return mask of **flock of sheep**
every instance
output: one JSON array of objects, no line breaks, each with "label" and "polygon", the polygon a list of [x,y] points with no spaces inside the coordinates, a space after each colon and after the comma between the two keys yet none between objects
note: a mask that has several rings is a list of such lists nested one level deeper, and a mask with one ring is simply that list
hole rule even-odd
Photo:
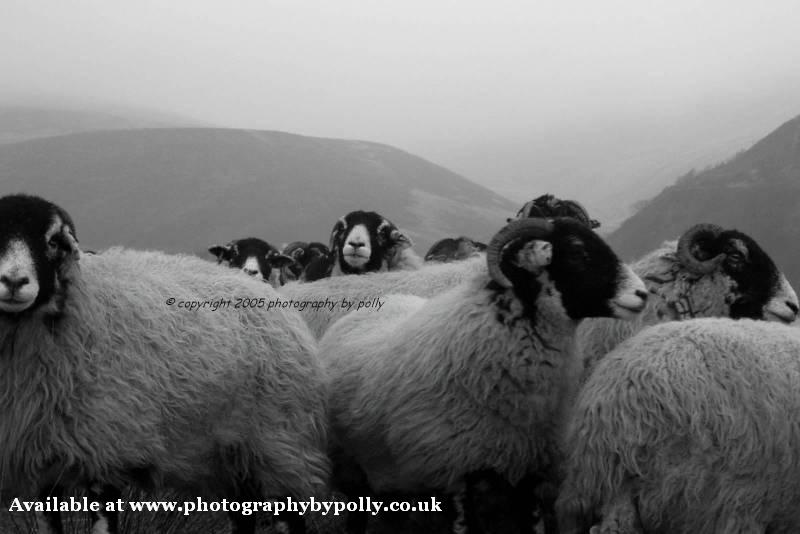
[{"label": "flock of sheep", "polygon": [[[800,329],[786,326],[798,315],[798,297],[778,267],[753,239],[738,231],[700,223],[628,267],[593,230],[599,225],[577,203],[544,195],[528,203],[484,245],[465,238],[443,240],[421,258],[401,230],[377,212],[353,211],[335,223],[328,244],[294,242],[279,250],[255,237],[209,248],[223,267],[196,257],[114,248],[95,254],[81,253],[71,216],[61,207],[32,195],[0,197],[0,491],[46,498],[85,489],[98,504],[116,500],[122,488],[173,489],[215,500],[263,501],[272,498],[326,498],[333,488],[348,497],[440,493],[452,497],[453,531],[474,534],[492,529],[474,496],[481,491],[510,493],[512,532],[611,533],[786,533],[800,531]],[[382,310],[262,309],[257,307],[180,312],[164,304],[171,298],[204,300],[216,296],[306,299],[384,299]],[[117,516],[102,510],[92,515],[93,534],[117,533]],[[255,516],[229,513],[232,531],[254,533]],[[62,533],[61,516],[51,512],[39,516],[39,532]],[[347,532],[366,533],[369,516],[354,512],[347,517]],[[292,534],[306,532],[306,520],[297,514],[280,515]]]}]

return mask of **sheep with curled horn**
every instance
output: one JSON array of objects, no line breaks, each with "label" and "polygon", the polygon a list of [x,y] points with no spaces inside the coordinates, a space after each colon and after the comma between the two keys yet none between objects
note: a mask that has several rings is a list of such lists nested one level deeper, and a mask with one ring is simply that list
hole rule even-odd
[{"label": "sheep with curled horn", "polygon": [[564,441],[566,459],[563,464],[565,476],[557,506],[561,534],[661,533],[680,534],[794,534],[800,530],[800,329],[772,322],[718,318],[706,318],[653,325],[626,341],[600,361],[578,395]]},{"label": "sheep with curled horn", "polygon": [[578,328],[577,346],[584,360],[584,380],[599,360],[621,342],[646,326],[666,321],[705,317],[721,317],[763,319],[788,323],[794,321],[798,312],[798,297],[785,276],[755,240],[742,232],[710,224],[697,224],[688,229],[677,242],[669,242],[632,264],[632,268],[645,282],[651,295],[646,308],[634,321],[623,322],[600,318],[584,320]]},{"label": "sheep with curled horn", "polygon": [[[349,277],[329,277],[333,267],[333,259],[317,258],[305,269],[303,280],[315,282],[308,284],[290,284],[281,288],[281,293],[297,302],[322,301],[328,299],[336,304],[332,309],[308,306],[300,311],[315,335],[319,338],[331,324],[351,310],[339,304],[345,301],[354,302],[367,301],[393,293],[409,294],[424,297],[432,297],[469,279],[484,268],[485,260],[480,255],[455,263],[440,264],[428,260],[418,269],[391,269],[387,272],[367,273],[356,279]],[[562,200],[550,195],[543,195],[530,202],[520,212],[520,217],[525,218],[532,216],[546,218],[570,216],[592,229],[594,221],[576,201]],[[332,238],[341,234],[347,223],[343,220],[334,227]],[[486,246],[475,241],[475,248],[482,253]]]},{"label": "sheep with curled horn", "polygon": [[[387,297],[382,313],[352,312],[335,323],[319,343],[329,382],[331,425],[336,446],[335,482],[349,496],[436,491],[459,495],[469,473],[491,471],[516,488],[523,489],[522,481],[530,477],[550,477],[557,453],[557,439],[581,365],[573,351],[575,329],[582,318],[599,316],[631,318],[643,309],[647,294],[643,283],[594,232],[570,217],[550,220],[534,219],[515,220],[498,232],[488,246],[484,267],[457,286],[428,300],[406,295]],[[350,518],[351,532],[363,532],[366,518],[356,515]],[[531,521],[531,514],[521,513],[521,521]]]},{"label": "sheep with curled horn", "polygon": [[[330,466],[327,454],[327,397],[316,345],[300,315],[280,308],[267,314],[256,306],[188,309],[188,304],[208,303],[210,298],[275,299],[277,293],[268,285],[232,270],[195,257],[112,248],[95,255],[80,255],[74,224],[65,209],[38,197],[13,194],[0,198],[0,449],[0,486],[19,495],[38,494],[40,500],[88,488],[103,512],[123,487],[136,486],[149,490],[174,489],[212,500],[260,501],[273,497],[306,498],[325,490]],[[253,533],[255,517],[232,512],[229,517],[236,534]],[[116,531],[116,516],[112,513],[97,513],[93,532]],[[44,514],[39,532],[62,533],[58,511]],[[302,517],[290,514],[287,518],[293,533],[305,531]]]}]

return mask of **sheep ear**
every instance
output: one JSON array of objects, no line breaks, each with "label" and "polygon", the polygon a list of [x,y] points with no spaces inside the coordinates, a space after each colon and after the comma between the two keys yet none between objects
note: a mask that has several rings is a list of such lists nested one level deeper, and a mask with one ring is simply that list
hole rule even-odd
[{"label": "sheep ear", "polygon": [[341,233],[346,229],[346,221],[344,217],[341,217],[335,224],[332,229],[329,242],[329,247],[331,251],[335,250],[339,241],[342,239]]},{"label": "sheep ear", "polygon": [[77,259],[80,255],[80,250],[79,243],[75,235],[74,228],[65,223],[62,227],[62,234],[64,241],[72,255]]},{"label": "sheep ear", "polygon": [[378,227],[377,232],[380,244],[387,244],[391,247],[401,249],[411,247],[413,244],[411,240],[392,223],[384,218]]},{"label": "sheep ear", "polygon": [[389,240],[393,245],[397,246],[399,245],[405,248],[413,246],[413,243],[411,239],[398,229],[394,229],[390,234]]},{"label": "sheep ear", "polygon": [[532,273],[539,273],[542,269],[550,264],[552,260],[553,248],[551,242],[540,240],[533,240],[528,242],[517,252],[516,256],[512,261],[513,264]]},{"label": "sheep ear", "polygon": [[232,243],[230,243],[224,246],[220,245],[214,245],[209,247],[208,251],[217,258],[218,263],[221,263],[223,261],[228,261],[233,255],[234,247]]},{"label": "sheep ear", "polygon": [[295,264],[295,259],[289,256],[277,253],[271,253],[273,254],[268,254],[266,258],[269,265],[273,268],[280,268],[291,265]]},{"label": "sheep ear", "polygon": [[58,245],[59,253],[64,257],[71,257],[77,260],[80,256],[80,249],[78,241],[75,234],[75,229],[71,219],[63,210],[57,210],[51,223],[50,227],[45,236],[47,241],[55,241]]}]

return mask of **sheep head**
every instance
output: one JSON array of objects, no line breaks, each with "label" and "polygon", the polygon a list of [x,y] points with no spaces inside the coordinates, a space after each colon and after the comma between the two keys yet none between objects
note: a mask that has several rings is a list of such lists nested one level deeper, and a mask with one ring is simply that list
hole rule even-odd
[{"label": "sheep head", "polygon": [[548,293],[557,293],[568,316],[576,320],[587,317],[608,317],[631,318],[643,310],[647,295],[644,283],[623,263],[603,240],[584,224],[570,217],[552,219],[530,218],[513,220],[494,236],[487,249],[487,260],[490,277],[501,288],[512,289],[522,301],[529,304],[538,298],[545,285],[549,286]]},{"label": "sheep head", "polygon": [[341,272],[345,274],[360,274],[366,272],[378,271],[387,267],[391,259],[400,251],[412,246],[411,240],[390,221],[376,212],[354,211],[339,219],[332,229],[330,240],[330,249]]},{"label": "sheep head", "polygon": [[[560,217],[572,217],[591,229],[599,228],[600,222],[590,217],[586,209],[578,202],[574,200],[564,199],[560,199],[550,194],[544,194],[530,201],[526,202],[518,212],[516,218],[537,218]],[[508,222],[514,219],[509,218]]]},{"label": "sheep head", "polygon": [[282,268],[280,279],[282,285],[293,280],[299,280],[310,263],[316,259],[322,257],[327,258],[329,251],[327,246],[318,242],[308,242],[295,241],[282,247],[281,254],[288,257],[292,258],[293,263]]},{"label": "sheep head", "polygon": [[705,277],[717,277],[725,287],[725,296],[730,307],[730,317],[735,318],[768,319],[789,323],[795,320],[798,312],[798,298],[793,288],[771,258],[753,238],[737,230],[729,230],[713,224],[697,224],[688,229],[679,239],[675,255],[678,265],[685,270],[688,278],[695,280]]},{"label": "sheep head", "polygon": [[232,241],[224,245],[213,245],[207,250],[216,257],[218,263],[225,263],[232,268],[240,269],[248,275],[276,284],[277,277],[273,275],[273,269],[277,271],[295,262],[292,258],[279,253],[272,245],[258,238],[247,238]]},{"label": "sheep head", "polygon": [[0,315],[14,315],[38,309],[54,315],[60,312],[67,288],[79,261],[80,251],[72,218],[64,209],[39,197],[24,195],[10,195],[0,198]]}]

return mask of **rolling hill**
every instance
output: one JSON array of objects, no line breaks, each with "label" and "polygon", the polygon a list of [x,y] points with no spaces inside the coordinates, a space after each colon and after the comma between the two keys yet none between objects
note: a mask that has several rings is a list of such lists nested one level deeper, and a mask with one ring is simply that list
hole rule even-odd
[{"label": "rolling hill", "polygon": [[770,253],[795,286],[800,288],[800,177],[800,116],[787,122],[745,151],[741,152],[728,161],[699,173],[687,175],[652,199],[608,237],[610,242],[626,259],[638,257],[665,239],[674,238],[694,222],[711,222],[727,227],[734,227],[751,235]]},{"label": "rolling hill", "polygon": [[90,109],[86,107],[72,109],[61,107],[47,107],[31,105],[20,105],[0,104],[0,144],[16,142],[31,139],[82,132],[131,129],[174,127],[196,127],[201,125],[198,121],[163,113],[146,110],[116,109]]},{"label": "rolling hill", "polygon": [[487,240],[520,206],[448,170],[390,146],[367,142],[307,137],[279,132],[204,128],[162,128],[79,133],[0,145],[0,194],[22,191],[40,195],[64,206],[74,217],[82,246],[95,249],[115,245],[196,253],[207,257],[207,246],[246,236],[261,237],[276,245],[293,240],[328,240],[331,227],[340,216],[357,209],[378,211],[409,232],[421,254],[440,237],[463,234]]}]

